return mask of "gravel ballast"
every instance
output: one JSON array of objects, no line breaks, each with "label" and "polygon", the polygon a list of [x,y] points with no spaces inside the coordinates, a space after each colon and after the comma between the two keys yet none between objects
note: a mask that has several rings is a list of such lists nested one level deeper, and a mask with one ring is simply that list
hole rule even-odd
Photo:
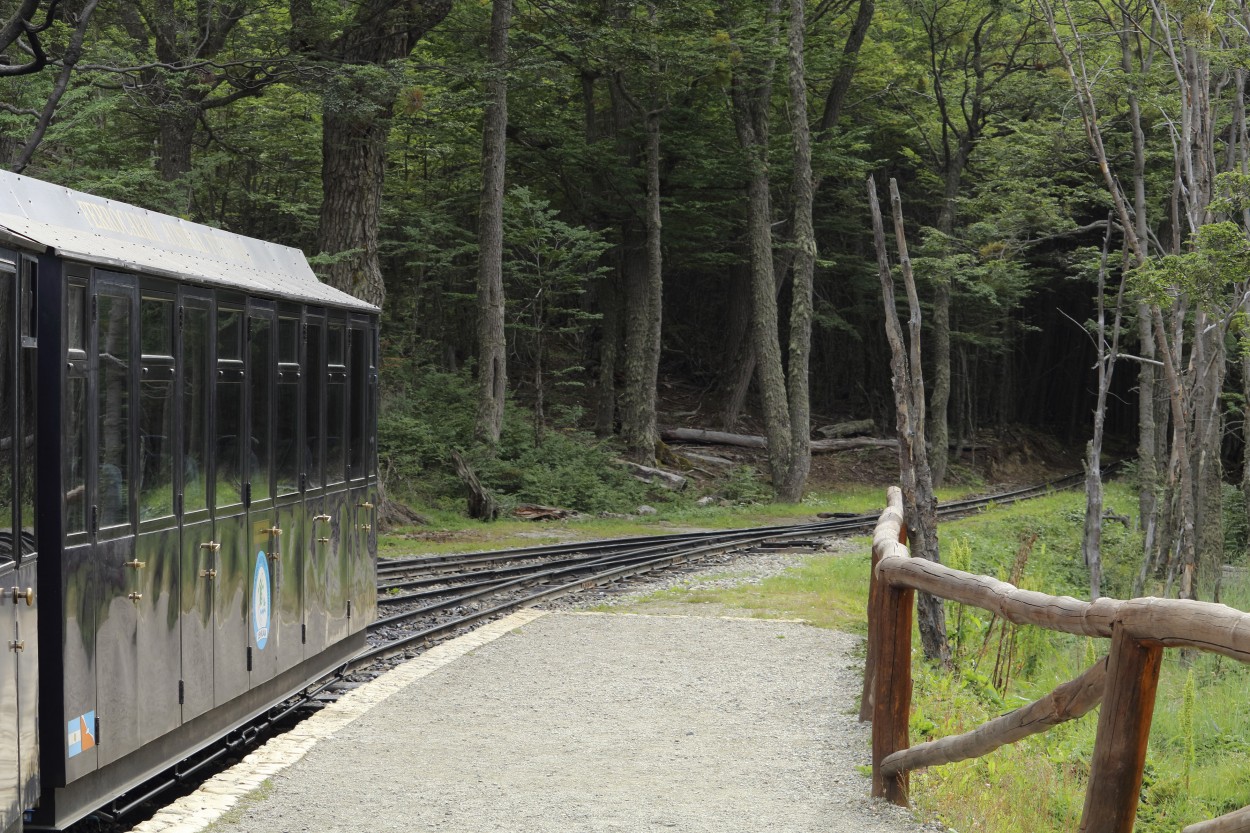
[{"label": "gravel ballast", "polygon": [[556,612],[546,615],[398,689],[358,719],[335,730],[211,828],[219,832],[278,833],[384,831],[690,831],[796,833],[902,833],[923,830],[902,810],[868,800],[869,781],[856,768],[869,762],[868,733],[853,714],[861,680],[852,652],[860,638],[799,623],[744,619]]}]

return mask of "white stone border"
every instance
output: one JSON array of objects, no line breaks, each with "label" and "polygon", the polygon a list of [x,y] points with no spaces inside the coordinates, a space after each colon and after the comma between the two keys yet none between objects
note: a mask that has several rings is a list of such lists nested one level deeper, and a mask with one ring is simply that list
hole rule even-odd
[{"label": "white stone border", "polygon": [[530,608],[486,624],[469,633],[436,646],[367,683],[344,694],[340,699],[314,714],[286,733],[269,741],[234,766],[214,776],[192,793],[175,801],[132,829],[130,833],[198,833],[217,820],[249,793],[261,787],[265,780],[299,760],[318,742],[353,722],[398,691],[468,653],[549,613]]}]

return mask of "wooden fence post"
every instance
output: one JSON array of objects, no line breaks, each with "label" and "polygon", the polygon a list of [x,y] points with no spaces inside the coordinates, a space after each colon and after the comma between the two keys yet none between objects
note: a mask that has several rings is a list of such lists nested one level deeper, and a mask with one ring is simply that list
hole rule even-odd
[{"label": "wooden fence post", "polygon": [[909,747],[908,733],[912,690],[911,667],[911,641],[915,591],[911,588],[894,586],[885,581],[879,581],[878,626],[874,635],[876,640],[875,687],[873,709],[872,744],[872,795],[902,806],[908,806],[909,773],[902,772],[887,778],[881,774],[881,762],[891,754]]},{"label": "wooden fence post", "polygon": [[1080,831],[1084,833],[1132,833],[1138,803],[1163,651],[1162,645],[1142,642],[1128,635],[1123,626],[1117,623],[1113,628],[1106,678],[1106,687],[1100,713]]},{"label": "wooden fence post", "polygon": [[887,491],[887,506],[874,529],[873,544],[871,549],[870,574],[867,615],[868,634],[866,644],[866,656],[859,717],[859,721],[870,721],[873,717],[873,709],[878,643],[876,635],[880,601],[880,584],[876,575],[876,567],[883,554],[881,545],[885,539],[878,540],[880,533],[893,527],[887,525],[887,516],[892,508],[897,514],[898,524],[894,540],[901,544],[906,544],[908,540],[908,530],[902,515],[902,505],[901,488],[892,485]]}]

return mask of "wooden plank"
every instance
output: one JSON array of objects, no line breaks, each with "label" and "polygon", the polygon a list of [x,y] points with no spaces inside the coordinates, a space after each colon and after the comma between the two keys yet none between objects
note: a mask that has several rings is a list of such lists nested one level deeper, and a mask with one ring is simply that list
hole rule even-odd
[{"label": "wooden plank", "polygon": [[1084,833],[1131,833],[1139,799],[1148,739],[1156,695],[1163,648],[1161,644],[1144,642],[1130,635],[1126,628],[1117,626],[1114,630],[1107,669],[1107,683],[1100,715],[1080,831]]},{"label": "wooden plank", "polygon": [[1141,598],[1124,601],[1103,597],[1092,603],[1068,597],[1023,590],[993,578],[959,571],[925,560],[884,553],[876,568],[878,579],[982,608],[1016,624],[1031,624],[1053,630],[1085,636],[1112,637],[1113,624],[1136,639],[1153,641],[1164,647],[1189,647],[1221,654],[1243,662],[1250,662],[1250,614],[1220,604],[1178,599]]},{"label": "wooden plank", "polygon": [[882,778],[888,778],[898,773],[982,756],[1002,746],[1044,731],[1055,725],[1083,716],[1102,700],[1106,675],[1107,659],[1105,657],[1077,678],[1058,687],[1044,698],[983,724],[973,731],[921,744],[888,756],[881,764]]},{"label": "wooden plank", "polygon": [[1215,819],[1199,822],[1183,828],[1182,833],[1250,833],[1250,806],[1223,815]]},{"label": "wooden plank", "polygon": [[881,764],[888,756],[907,747],[912,690],[911,669],[911,640],[915,592],[909,588],[890,586],[882,582],[880,592],[879,623],[877,631],[877,655],[872,738],[872,796],[885,798],[895,804],[908,806],[909,776],[903,772],[887,778],[882,775]]}]

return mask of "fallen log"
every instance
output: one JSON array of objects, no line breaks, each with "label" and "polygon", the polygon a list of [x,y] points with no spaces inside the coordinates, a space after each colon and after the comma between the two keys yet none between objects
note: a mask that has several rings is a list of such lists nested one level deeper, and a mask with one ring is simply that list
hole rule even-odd
[{"label": "fallen log", "polygon": [[673,490],[679,491],[685,488],[688,483],[688,479],[682,475],[656,468],[624,460],[618,460],[617,462],[629,469],[632,475],[639,480]]},{"label": "fallen log", "polygon": [[814,432],[825,438],[842,438],[870,434],[875,430],[875,422],[871,419],[858,420],[843,422],[817,427]]},{"label": "fallen log", "polygon": [[519,519],[532,521],[551,520],[564,520],[577,514],[574,510],[535,504],[520,504],[513,509],[512,514]]},{"label": "fallen log", "polygon": [[[739,434],[701,429],[679,428],[670,428],[661,430],[661,437],[666,441],[727,445],[746,448],[767,449],[767,441],[763,436]],[[866,437],[818,440],[810,442],[811,451],[815,453],[863,448],[897,448],[897,440]]]}]

